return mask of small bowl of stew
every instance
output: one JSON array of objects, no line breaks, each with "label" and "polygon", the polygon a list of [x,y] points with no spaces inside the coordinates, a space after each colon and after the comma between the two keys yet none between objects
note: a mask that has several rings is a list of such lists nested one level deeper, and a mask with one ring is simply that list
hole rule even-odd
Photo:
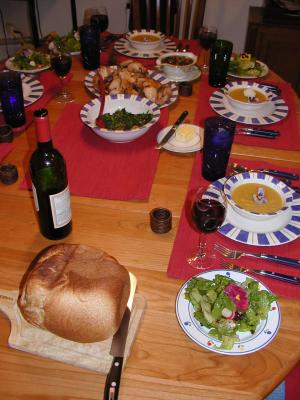
[{"label": "small bowl of stew", "polygon": [[229,82],[224,88],[224,92],[227,97],[229,103],[235,108],[246,111],[254,111],[262,108],[267,105],[274,95],[270,90],[268,90],[263,86],[255,82]]},{"label": "small bowl of stew", "polygon": [[190,52],[169,52],[171,53],[166,53],[160,56],[156,61],[156,63],[163,72],[167,77],[174,78],[182,78],[186,76],[186,75],[197,62],[197,57],[194,53]]},{"label": "small bowl of stew", "polygon": [[159,47],[160,46],[162,41],[164,40],[165,36],[163,33],[152,30],[134,30],[126,34],[126,38],[129,42],[131,46],[132,47],[138,50],[142,51],[146,51],[153,50]]}]

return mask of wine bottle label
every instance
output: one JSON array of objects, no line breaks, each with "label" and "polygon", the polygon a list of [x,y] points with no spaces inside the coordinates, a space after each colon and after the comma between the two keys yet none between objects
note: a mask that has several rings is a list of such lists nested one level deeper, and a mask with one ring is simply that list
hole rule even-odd
[{"label": "wine bottle label", "polygon": [[39,211],[39,206],[36,190],[34,185],[32,182],[32,190],[34,199],[34,203],[37,211]]},{"label": "wine bottle label", "polygon": [[68,224],[71,220],[70,194],[69,187],[68,185],[64,190],[56,194],[49,196],[52,214],[54,228],[60,228]]}]

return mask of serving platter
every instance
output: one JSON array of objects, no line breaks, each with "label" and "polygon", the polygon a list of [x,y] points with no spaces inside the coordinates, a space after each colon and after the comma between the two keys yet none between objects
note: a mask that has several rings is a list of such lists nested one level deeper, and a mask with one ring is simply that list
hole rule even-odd
[{"label": "serving platter", "polygon": [[[44,91],[44,88],[40,81],[34,78],[27,75],[22,74],[21,76],[22,80],[22,86],[24,102],[24,106],[26,107],[32,104],[39,99],[42,95]],[[0,111],[2,110],[1,106],[1,102],[0,105]]]},{"label": "serving platter", "polygon": [[236,74],[229,72],[228,73],[229,76],[234,77],[240,79],[255,79],[260,78],[265,76],[269,73],[269,69],[267,65],[264,63],[258,60],[256,61],[262,68],[262,73],[258,76],[253,76],[245,74],[241,75]]},{"label": "serving platter", "polygon": [[[197,137],[194,141],[189,144],[187,141],[187,143],[183,143],[179,142],[175,139],[175,135],[165,144],[163,146],[164,149],[175,153],[190,153],[201,150],[203,146],[203,129],[198,126],[190,124],[183,124],[185,125],[189,125],[195,128],[196,130]],[[160,143],[162,139],[171,128],[173,126],[168,126],[163,129],[158,133],[157,138],[157,143]]]},{"label": "serving platter", "polygon": [[[183,284],[179,291],[176,300],[176,315],[179,323],[185,334],[197,344],[206,349],[220,354],[231,355],[244,355],[258,351],[265,347],[274,339],[278,332],[280,324],[281,318],[280,308],[278,302],[274,301],[271,305],[271,309],[268,314],[267,319],[260,322],[254,334],[247,332],[238,332],[239,339],[230,350],[219,349],[221,342],[208,334],[209,329],[201,325],[194,317],[194,309],[190,301],[184,298],[184,294],[189,280]],[[263,283],[249,275],[244,273],[233,271],[215,269],[197,274],[195,278],[200,277],[211,280],[218,274],[229,277],[238,282],[243,283],[248,276],[259,283],[259,289],[271,292]]]},{"label": "serving platter", "polygon": [[171,52],[176,50],[176,43],[167,38],[164,39],[161,43],[156,49],[150,50],[141,51],[132,47],[127,39],[121,38],[115,42],[114,49],[121,54],[125,55],[129,57],[146,58],[144,59],[152,58],[156,58],[165,53]]},{"label": "serving platter", "polygon": [[[230,104],[225,94],[219,91],[215,91],[209,99],[209,103],[213,110],[220,115],[238,123],[256,125],[266,125],[275,123],[280,121],[287,117],[289,108],[285,101],[281,98],[274,94],[275,93],[270,94],[270,99],[268,103],[260,109],[253,111],[243,110],[235,108]],[[235,86],[241,85],[246,82],[240,82]]]},{"label": "serving platter", "polygon": [[[166,76],[156,71],[148,70],[149,77],[153,79],[163,85],[164,84],[171,83],[171,89],[172,93],[171,96],[166,103],[160,106],[160,108],[168,107],[169,106],[175,102],[178,98],[178,88],[176,84],[171,82],[170,81]],[[100,97],[100,93],[99,89],[95,87],[94,82],[94,78],[97,72],[95,71],[90,71],[86,76],[84,80],[84,84],[87,89],[96,97]]]},{"label": "serving platter", "polygon": [[37,73],[46,70],[50,68],[50,61],[49,64],[42,67],[28,70],[24,69],[20,69],[14,65],[12,60],[15,58],[13,57],[9,58],[8,58],[5,63],[5,67],[10,70],[23,73],[30,73],[28,74]]},{"label": "serving platter", "polygon": [[[249,245],[262,246],[277,246],[291,242],[300,237],[300,197],[296,192],[292,190],[293,200],[291,205],[283,212],[266,223],[266,221],[254,220],[245,217],[239,214],[229,205],[227,207],[227,212],[225,220],[223,224],[219,229],[218,232],[227,237],[235,241]],[[205,196],[212,198],[219,198],[221,189],[223,188],[226,178],[222,178],[212,183],[208,188]]]}]

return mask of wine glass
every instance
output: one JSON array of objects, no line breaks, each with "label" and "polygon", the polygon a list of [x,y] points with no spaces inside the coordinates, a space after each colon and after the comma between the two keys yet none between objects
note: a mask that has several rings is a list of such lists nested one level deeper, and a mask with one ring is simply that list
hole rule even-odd
[{"label": "wine glass", "polygon": [[51,54],[50,60],[52,68],[61,81],[61,87],[59,92],[56,96],[56,101],[61,103],[65,103],[70,102],[74,100],[72,95],[65,86],[65,79],[71,68],[72,64],[72,59],[70,53],[64,52],[58,51],[58,52]]},{"label": "wine glass", "polygon": [[202,26],[200,29],[199,33],[199,37],[200,43],[204,51],[204,55],[203,58],[204,60],[202,66],[201,65],[202,72],[206,73],[208,72],[209,56],[210,50],[213,44],[217,38],[217,28],[214,26]]},{"label": "wine glass", "polygon": [[106,31],[108,27],[109,21],[106,7],[102,6],[94,10],[93,9],[93,13],[90,18],[90,23],[92,26],[96,26],[99,30],[100,33],[102,33]]},{"label": "wine glass", "polygon": [[218,198],[213,198],[206,195],[207,188],[202,186],[190,194],[190,202],[188,202],[188,219],[195,230],[200,233],[198,247],[194,253],[187,257],[187,262],[193,267],[200,270],[204,270],[207,269],[207,263],[215,258],[214,255],[208,252],[206,240],[206,234],[215,232],[223,224],[226,214],[226,197],[223,191],[220,191]]}]

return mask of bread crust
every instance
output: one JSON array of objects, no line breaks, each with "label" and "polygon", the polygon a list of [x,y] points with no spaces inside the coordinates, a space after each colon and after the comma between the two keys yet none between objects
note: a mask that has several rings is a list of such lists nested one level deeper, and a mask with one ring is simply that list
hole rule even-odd
[{"label": "bread crust", "polygon": [[61,243],[44,249],[33,261],[24,277],[20,290],[20,295],[18,301],[19,308],[24,318],[30,323],[64,338],[77,342],[86,343],[101,341],[106,339],[115,333],[119,326],[126,307],[130,292],[130,279],[128,271],[113,258],[106,253],[93,247],[76,244]]}]

